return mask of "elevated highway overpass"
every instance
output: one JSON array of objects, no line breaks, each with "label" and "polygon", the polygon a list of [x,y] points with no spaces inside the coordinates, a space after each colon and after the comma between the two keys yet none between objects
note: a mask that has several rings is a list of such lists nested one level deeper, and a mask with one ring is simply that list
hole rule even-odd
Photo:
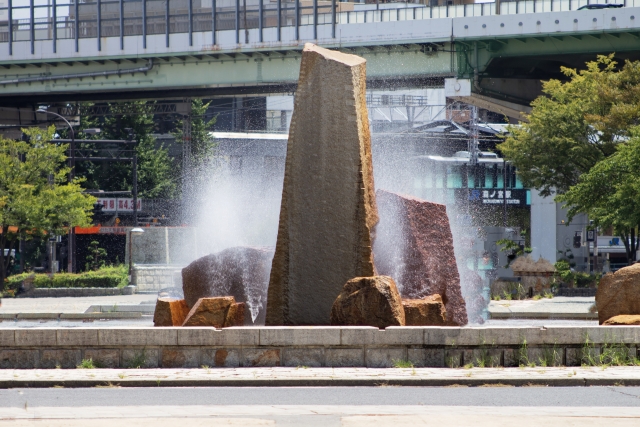
[{"label": "elevated highway overpass", "polygon": [[[474,78],[474,92],[487,102],[506,102],[516,109],[540,94],[540,79],[559,76],[559,65],[578,67],[596,55],[614,52],[619,58],[640,59],[640,0],[627,0],[623,8],[579,10],[588,0],[534,0],[432,7],[415,4],[358,5],[320,1],[247,0],[246,12],[238,0],[91,0],[78,5],[67,0],[51,0],[55,6],[40,6],[33,0],[0,0],[0,107],[30,106],[43,102],[61,102],[87,100],[153,99],[219,95],[288,92],[295,90],[301,50],[305,42],[357,53],[367,58],[369,87],[418,87],[442,85],[444,77]],[[15,19],[19,12],[28,18]]]}]

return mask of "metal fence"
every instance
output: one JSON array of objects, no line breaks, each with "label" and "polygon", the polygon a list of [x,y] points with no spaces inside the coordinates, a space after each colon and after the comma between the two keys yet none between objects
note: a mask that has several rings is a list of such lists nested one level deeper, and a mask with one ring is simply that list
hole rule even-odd
[{"label": "metal fence", "polygon": [[[57,39],[75,39],[77,52],[79,38],[98,38],[98,51],[101,47],[100,39],[104,37],[119,37],[122,50],[125,36],[165,34],[168,48],[170,34],[188,33],[191,46],[193,32],[212,32],[211,43],[216,44],[216,31],[235,30],[237,44],[248,42],[241,35],[243,29],[278,28],[278,42],[281,27],[295,27],[298,40],[300,26],[332,24],[335,38],[335,24],[347,24],[497,15],[520,14],[574,10],[590,4],[623,3],[625,7],[640,7],[640,0],[525,0],[519,0],[484,3],[438,6],[429,6],[417,3],[383,3],[384,8],[377,4],[356,5],[357,8],[366,8],[372,10],[342,10],[353,3],[342,3],[335,0],[324,1],[318,0],[252,0],[252,4],[243,7],[246,1],[234,0],[231,6],[218,5],[217,1],[229,3],[228,0],[139,0],[90,0],[78,2],[70,0],[4,0],[0,5],[0,43],[11,43],[17,41],[31,41],[33,54],[33,42],[37,40],[53,40],[54,53]],[[262,30],[257,41],[262,43]]]}]

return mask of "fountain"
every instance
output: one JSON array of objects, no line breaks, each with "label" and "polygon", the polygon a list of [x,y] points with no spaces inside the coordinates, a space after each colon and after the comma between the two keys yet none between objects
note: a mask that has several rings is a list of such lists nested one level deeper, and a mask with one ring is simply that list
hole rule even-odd
[{"label": "fountain", "polygon": [[[224,319],[229,308],[238,303],[248,305],[251,319],[245,316],[244,324],[289,325],[369,324],[381,327],[406,324],[401,296],[412,299],[413,318],[423,316],[422,325],[428,318],[446,317],[446,324],[463,325],[467,323],[465,303],[460,292],[460,282],[453,253],[451,233],[444,206],[383,192],[379,196],[387,208],[380,226],[380,239],[376,238],[378,220],[366,99],[366,61],[362,58],[306,44],[303,51],[299,81],[287,150],[277,240],[274,253],[268,249],[236,247],[198,259],[183,270],[184,298],[191,311],[183,322],[188,325],[198,306],[204,306],[202,299],[233,297],[233,302],[209,305],[225,312],[214,317]],[[267,282],[268,261],[274,255]],[[384,312],[388,321],[379,321],[379,315]],[[394,279],[399,281],[400,293]]]}]

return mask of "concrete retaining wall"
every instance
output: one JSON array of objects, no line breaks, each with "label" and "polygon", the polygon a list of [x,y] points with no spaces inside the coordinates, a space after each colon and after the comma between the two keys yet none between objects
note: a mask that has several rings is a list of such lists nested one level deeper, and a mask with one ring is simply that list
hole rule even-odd
[{"label": "concrete retaining wall", "polygon": [[409,361],[417,367],[456,367],[471,363],[498,366],[518,366],[521,355],[536,363],[544,359],[548,365],[580,366],[586,340],[594,344],[586,349],[591,354],[597,355],[604,344],[623,344],[633,355],[637,355],[640,344],[640,327],[559,327],[537,328],[477,328],[391,327],[384,330],[368,327],[278,327],[262,328],[241,327],[216,330],[212,328],[138,328],[0,329],[0,369],[74,368],[84,359],[91,358],[100,367],[162,367],[167,368],[261,366],[391,367],[397,361]]},{"label": "concrete retaining wall", "polygon": [[184,266],[178,265],[134,265],[132,273],[132,284],[137,287],[136,291],[141,293],[148,292],[156,292],[164,288],[175,287],[182,288],[182,282],[181,271]]}]

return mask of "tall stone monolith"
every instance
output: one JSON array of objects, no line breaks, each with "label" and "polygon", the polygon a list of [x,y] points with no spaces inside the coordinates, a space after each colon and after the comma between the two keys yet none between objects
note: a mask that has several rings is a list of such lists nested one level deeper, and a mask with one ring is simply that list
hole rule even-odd
[{"label": "tall stone monolith", "polygon": [[375,275],[372,251],[372,231],[378,220],[374,190],[369,127],[366,103],[366,62],[363,58],[306,44],[302,56],[300,73],[287,149],[284,183],[276,250],[272,265],[268,292],[266,325],[329,325],[332,305],[347,281],[355,277],[366,277]]}]

